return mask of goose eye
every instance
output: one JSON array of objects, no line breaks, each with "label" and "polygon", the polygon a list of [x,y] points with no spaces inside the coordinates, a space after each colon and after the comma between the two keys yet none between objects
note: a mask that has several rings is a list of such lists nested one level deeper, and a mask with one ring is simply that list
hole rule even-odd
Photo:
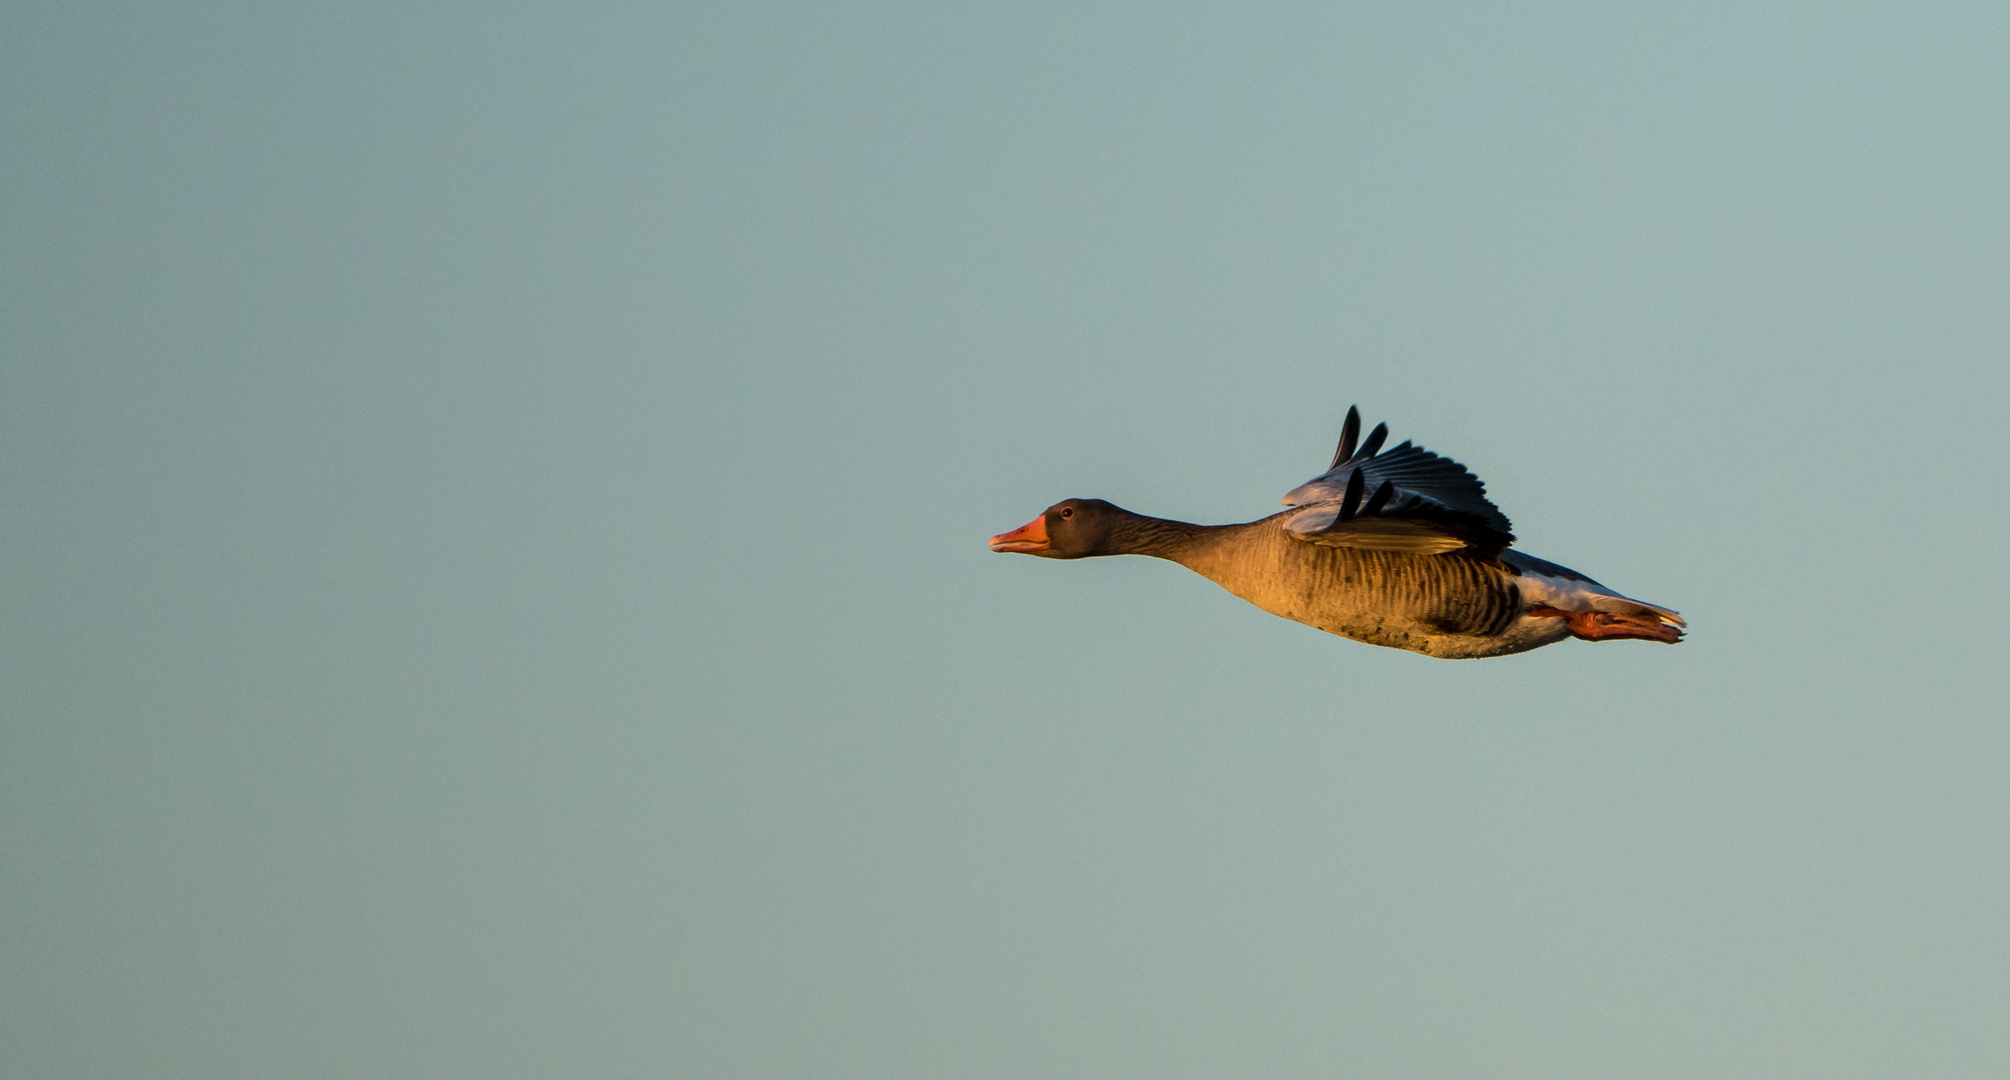
[{"label": "goose eye", "polygon": [[1064,519],[1071,518],[1074,514],[1074,508],[1070,507],[1065,507],[1060,511],[1059,516]]}]

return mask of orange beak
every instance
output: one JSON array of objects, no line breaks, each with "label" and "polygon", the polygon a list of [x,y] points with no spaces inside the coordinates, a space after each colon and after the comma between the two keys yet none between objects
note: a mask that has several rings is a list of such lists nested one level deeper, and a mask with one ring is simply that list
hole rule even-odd
[{"label": "orange beak", "polygon": [[992,552],[1042,553],[1049,550],[1049,538],[1046,531],[1044,514],[1016,530],[991,537],[989,543]]}]

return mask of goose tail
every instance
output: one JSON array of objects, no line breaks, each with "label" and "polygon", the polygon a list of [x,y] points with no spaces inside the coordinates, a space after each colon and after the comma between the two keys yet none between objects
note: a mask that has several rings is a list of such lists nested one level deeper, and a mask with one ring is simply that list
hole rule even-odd
[{"label": "goose tail", "polygon": [[1635,639],[1674,644],[1682,639],[1687,622],[1674,610],[1624,596],[1575,571],[1514,551],[1503,552],[1501,560],[1515,571],[1528,616],[1540,618],[1563,618],[1572,636],[1585,640]]}]

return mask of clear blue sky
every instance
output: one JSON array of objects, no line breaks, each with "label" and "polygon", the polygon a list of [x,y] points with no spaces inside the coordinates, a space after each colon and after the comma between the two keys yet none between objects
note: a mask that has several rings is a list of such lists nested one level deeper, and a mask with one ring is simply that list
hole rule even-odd
[{"label": "clear blue sky", "polygon": [[[2010,436],[2010,10],[2000,5],[927,5],[124,5],[12,3],[0,33],[0,1074],[25,1077],[1386,1078],[2002,1077],[2010,1065],[2010,729],[2003,629]],[[1344,641],[1263,614],[1172,565],[1133,558],[1065,564],[989,554],[982,541],[1070,495],[1203,522],[1254,519],[1321,468],[1349,403],[1480,473],[1529,549],[1690,617],[1685,645],[1568,643],[1507,660],[1450,663]]]}]

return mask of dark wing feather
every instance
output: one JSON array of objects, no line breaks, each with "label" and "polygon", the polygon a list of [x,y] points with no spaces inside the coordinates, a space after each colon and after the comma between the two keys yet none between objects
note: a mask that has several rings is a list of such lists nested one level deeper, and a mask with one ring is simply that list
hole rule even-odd
[{"label": "dark wing feather", "polygon": [[[1406,442],[1385,453],[1377,453],[1386,435],[1386,425],[1379,425],[1358,449],[1318,477],[1285,495],[1284,504],[1301,510],[1287,521],[1287,529],[1296,537],[1310,542],[1384,550],[1435,552],[1470,547],[1495,555],[1513,541],[1510,521],[1486,496],[1484,483],[1457,462]],[[1358,431],[1357,413],[1350,409],[1347,435]],[[1366,489],[1376,493],[1363,508],[1360,493]],[[1352,450],[1353,439],[1342,437],[1342,450]]]}]

